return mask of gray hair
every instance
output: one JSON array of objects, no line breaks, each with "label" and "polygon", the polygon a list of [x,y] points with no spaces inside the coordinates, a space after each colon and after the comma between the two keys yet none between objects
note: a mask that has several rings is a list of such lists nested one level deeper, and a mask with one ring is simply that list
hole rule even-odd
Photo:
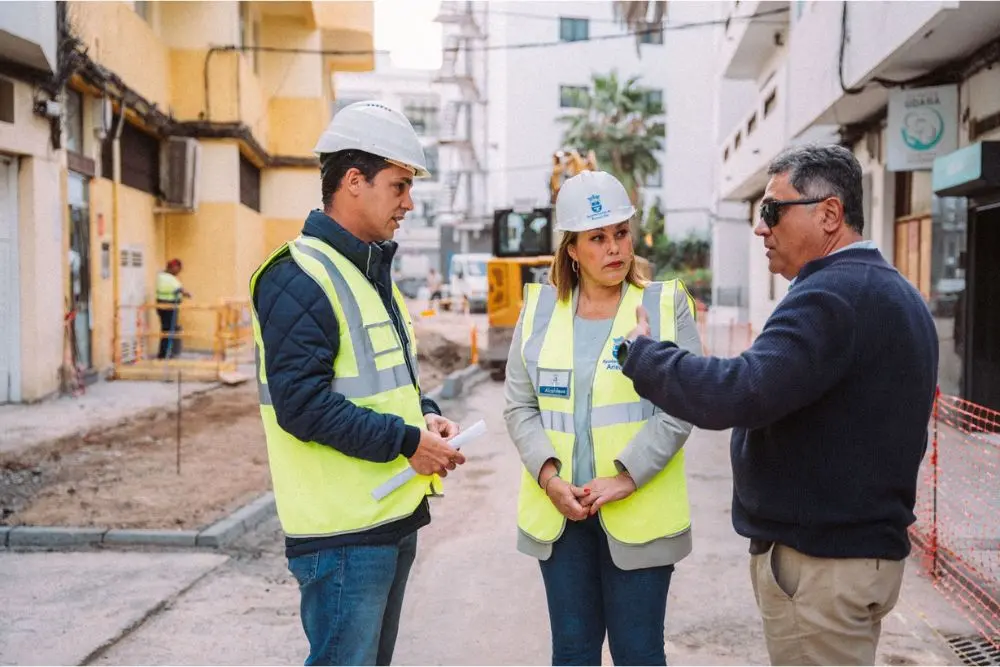
[{"label": "gray hair", "polygon": [[813,144],[793,147],[785,150],[772,160],[767,171],[769,176],[787,173],[790,184],[805,197],[837,196],[843,203],[845,222],[860,235],[864,228],[862,172],[861,166],[851,151],[839,145],[817,145]]}]

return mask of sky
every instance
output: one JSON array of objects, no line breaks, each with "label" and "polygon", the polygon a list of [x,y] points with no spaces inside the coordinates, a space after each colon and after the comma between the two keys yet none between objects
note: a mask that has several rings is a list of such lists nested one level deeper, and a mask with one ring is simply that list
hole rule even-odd
[{"label": "sky", "polygon": [[442,32],[440,24],[433,22],[440,4],[440,0],[375,0],[374,12],[375,26],[374,42],[376,50],[388,50],[394,66],[418,69],[437,69],[441,63]]}]

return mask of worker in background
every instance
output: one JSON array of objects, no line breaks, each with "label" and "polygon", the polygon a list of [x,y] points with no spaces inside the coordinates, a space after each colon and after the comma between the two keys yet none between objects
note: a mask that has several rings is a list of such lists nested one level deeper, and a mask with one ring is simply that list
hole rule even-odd
[{"label": "worker in background", "polygon": [[179,307],[183,297],[191,298],[191,294],[184,289],[178,277],[182,269],[182,263],[179,259],[173,258],[167,263],[166,268],[157,275],[156,284],[156,295],[157,303],[166,306],[156,308],[160,321],[161,335],[157,359],[165,359],[180,356],[182,346],[180,337],[175,335],[181,331],[179,323]]},{"label": "worker in background", "polygon": [[[406,117],[378,102],[358,102],[340,110],[320,137],[315,150],[321,162],[322,209],[309,213],[300,237],[279,247],[251,277],[252,320],[257,351],[260,405],[277,508],[285,539],[288,567],[299,584],[301,620],[310,648],[306,664],[388,665],[392,659],[406,583],[416,554],[418,529],[430,523],[427,496],[441,492],[441,478],[466,459],[445,441],[458,433],[458,425],[441,416],[439,406],[421,393],[414,331],[402,296],[390,278],[396,246],[391,239],[413,204],[410,193],[414,178],[429,176],[420,140]],[[418,474],[379,502],[371,492],[410,467]]]},{"label": "worker in background", "polygon": [[635,327],[637,305],[645,304],[658,314],[656,337],[679,341],[689,350],[701,349],[691,300],[681,282],[648,283],[638,275],[628,220],[636,213],[622,184],[606,172],[585,171],[565,182],[556,199],[556,218],[563,235],[549,276],[552,286],[528,283],[524,305],[514,334],[507,363],[505,391],[507,429],[524,464],[518,504],[518,550],[539,560],[548,603],[554,665],[600,665],[605,633],[615,665],[665,665],[664,628],[668,591],[675,564],[692,552],[691,524],[682,448],[693,427],[642,401],[622,375],[615,355],[618,344]]},{"label": "worker in background", "polygon": [[623,374],[634,381],[635,391],[655,405],[704,429],[732,429],[731,449],[734,483],[732,518],[737,533],[750,539],[752,582],[772,663],[802,665],[874,665],[882,620],[897,604],[910,543],[907,527],[913,523],[918,471],[926,449],[928,424],[935,395],[938,361],[938,341],[934,322],[920,293],[863,236],[862,169],[850,150],[835,145],[793,147],[773,160],[755,231],[765,244],[770,270],[793,282],[750,349],[733,359],[703,357],[672,342],[651,340],[645,316],[622,346]]}]

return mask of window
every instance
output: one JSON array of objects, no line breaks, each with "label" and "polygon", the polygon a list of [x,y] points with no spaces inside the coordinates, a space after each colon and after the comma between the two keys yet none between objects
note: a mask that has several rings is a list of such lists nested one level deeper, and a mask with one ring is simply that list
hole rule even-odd
[{"label": "window", "polygon": [[83,154],[83,99],[80,93],[76,91],[67,89],[66,94],[66,149],[79,154]]},{"label": "window", "polygon": [[655,109],[657,113],[663,113],[663,91],[660,89],[646,89],[643,94],[645,103],[649,106]]},{"label": "window", "polygon": [[589,89],[585,86],[576,86],[560,85],[559,89],[560,95],[560,107],[565,108],[586,108],[589,96]]},{"label": "window", "polygon": [[730,153],[730,150],[728,146],[724,149],[723,156],[723,162],[728,161]]},{"label": "window", "polygon": [[0,122],[14,123],[15,119],[14,114],[14,86],[13,81],[0,78]]},{"label": "window", "polygon": [[[971,336],[970,326],[974,323],[968,320],[966,282],[968,278],[967,270],[968,244],[968,200],[964,198],[940,197],[934,196],[932,203],[932,215],[930,289],[929,307],[937,325],[941,344],[939,359],[938,380],[942,393],[953,395],[963,395],[965,388],[965,354],[967,346],[974,345],[975,336]],[[952,332],[951,341],[946,340],[948,331]]]},{"label": "window", "polygon": [[777,90],[773,89],[765,101],[763,110],[764,118],[768,117],[774,109],[776,105],[776,96]]},{"label": "window", "polygon": [[653,44],[662,45],[664,42],[664,31],[661,23],[650,22],[645,24],[635,32],[639,33],[638,37],[641,44]]},{"label": "window", "polygon": [[738,132],[736,135],[734,142],[734,150],[739,150],[742,140],[742,133]]},{"label": "window", "polygon": [[753,133],[757,126],[757,119],[758,117],[756,113],[754,113],[748,122],[747,127],[747,136]]},{"label": "window", "polygon": [[912,176],[910,172],[895,172],[894,203],[894,210],[896,218],[905,217],[911,213],[911,202]]},{"label": "window", "polygon": [[240,200],[241,204],[255,211],[260,212],[260,171],[255,165],[242,155],[240,155]]},{"label": "window", "polygon": [[404,115],[408,118],[418,135],[424,136],[437,134],[439,129],[438,118],[439,110],[437,106],[429,101],[419,101],[404,104],[403,111]]},{"label": "window", "polygon": [[663,187],[663,178],[662,167],[658,167],[656,171],[648,176],[645,183],[646,187],[655,188]]},{"label": "window", "polygon": [[426,227],[433,227],[436,216],[436,209],[434,201],[430,200],[423,200],[419,202],[420,210],[420,215],[423,219]]},{"label": "window", "polygon": [[[159,168],[160,142],[158,137],[146,133],[130,123],[126,122],[123,128],[120,140],[121,160],[121,180],[122,184],[155,196],[159,194]],[[112,137],[110,132],[102,147],[102,175],[109,179],[113,178],[113,160]]]},{"label": "window", "polygon": [[439,149],[437,145],[424,147],[424,153],[426,166],[430,174],[427,180],[434,182],[439,179]]},{"label": "window", "polygon": [[566,42],[581,41],[585,41],[589,39],[589,19],[566,18],[560,17],[560,40]]}]

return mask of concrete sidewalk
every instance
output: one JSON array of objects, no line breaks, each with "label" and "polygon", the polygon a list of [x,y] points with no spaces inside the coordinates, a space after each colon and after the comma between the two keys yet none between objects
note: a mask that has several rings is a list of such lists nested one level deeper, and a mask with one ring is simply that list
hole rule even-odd
[{"label": "concrete sidewalk", "polygon": [[[121,380],[98,382],[86,388],[86,393],[78,397],[61,396],[33,404],[14,404],[0,406],[0,454],[21,451],[36,445],[74,435],[84,435],[112,428],[148,410],[171,410],[176,408],[178,388],[175,381],[163,382]],[[187,398],[219,387],[221,383],[181,382],[182,398]]]},{"label": "concrete sidewalk", "polygon": [[222,555],[195,553],[167,553],[161,554],[97,552],[68,553],[8,552],[0,552],[0,664],[47,664],[70,665],[81,664],[95,651],[114,642],[228,558]]}]

